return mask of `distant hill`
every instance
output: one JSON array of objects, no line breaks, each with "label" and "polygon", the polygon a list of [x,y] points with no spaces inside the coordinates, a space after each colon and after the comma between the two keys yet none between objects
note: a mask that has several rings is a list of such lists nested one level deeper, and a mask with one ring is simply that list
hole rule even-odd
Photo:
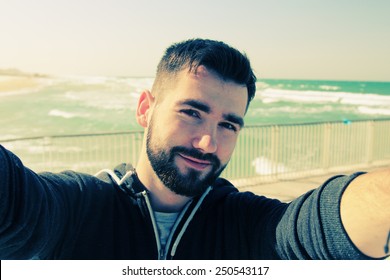
[{"label": "distant hill", "polygon": [[10,68],[6,69],[0,69],[0,75],[12,76],[29,77],[40,77],[45,78],[43,77],[48,77],[48,75],[39,73],[31,73],[25,72],[15,68]]}]

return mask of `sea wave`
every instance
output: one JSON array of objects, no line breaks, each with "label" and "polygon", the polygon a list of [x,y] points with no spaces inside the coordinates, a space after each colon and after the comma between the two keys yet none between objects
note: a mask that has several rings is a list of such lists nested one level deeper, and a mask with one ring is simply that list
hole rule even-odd
[{"label": "sea wave", "polygon": [[340,87],[338,86],[325,85],[321,85],[318,87],[322,90],[329,91],[336,91],[340,89]]},{"label": "sea wave", "polygon": [[375,94],[363,94],[343,92],[332,92],[310,91],[285,90],[270,88],[258,92],[257,98],[261,99],[265,103],[271,103],[283,101],[305,103],[336,103],[352,105],[360,105],[383,106],[390,106],[390,96]]},{"label": "sea wave", "polygon": [[99,76],[62,76],[58,78],[64,82],[70,84],[75,84],[89,86],[100,86],[109,87],[118,86],[127,88],[132,87],[130,88],[135,88],[150,89],[153,83],[154,78],[149,77],[141,78],[121,77]]},{"label": "sea wave", "polygon": [[[269,108],[255,108],[251,109],[251,112],[255,114],[260,114],[265,115],[269,114],[290,113],[297,113],[314,114],[330,112],[334,112],[334,107],[327,105],[315,107],[300,107],[291,105],[291,106],[285,105],[287,106],[277,106]],[[337,109],[340,110],[340,108]]]},{"label": "sea wave", "polygon": [[90,116],[88,114],[84,114],[68,112],[56,109],[51,109],[48,114],[49,116],[60,117],[67,119],[69,119],[77,117],[86,117]]},{"label": "sea wave", "polygon": [[125,110],[135,106],[139,95],[133,92],[125,93],[118,92],[100,91],[93,91],[88,91],[79,92],[75,91],[68,91],[63,94],[63,97],[68,100],[75,101],[79,102],[79,104],[83,104],[84,106],[108,110]]},{"label": "sea wave", "polygon": [[359,106],[358,109],[359,112],[363,114],[372,115],[381,115],[390,116],[390,109],[386,108],[376,108],[364,106]]}]

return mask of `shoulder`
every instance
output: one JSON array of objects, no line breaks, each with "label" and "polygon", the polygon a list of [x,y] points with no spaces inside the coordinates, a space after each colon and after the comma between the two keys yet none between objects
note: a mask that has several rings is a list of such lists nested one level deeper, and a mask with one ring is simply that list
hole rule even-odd
[{"label": "shoulder", "polygon": [[123,191],[116,181],[107,174],[103,174],[100,176],[69,170],[57,173],[47,172],[43,172],[36,175],[36,179],[44,189],[46,189],[54,194],[59,195],[67,199],[76,198],[83,199],[109,200],[124,192]]},{"label": "shoulder", "polygon": [[219,202],[224,204],[242,209],[246,209],[256,211],[260,209],[263,211],[272,211],[281,208],[283,212],[288,204],[284,203],[279,200],[266,197],[262,195],[255,194],[252,192],[244,191],[246,192],[241,192],[238,187],[234,186],[232,183],[225,179],[219,178],[213,186],[212,196],[214,202]]}]

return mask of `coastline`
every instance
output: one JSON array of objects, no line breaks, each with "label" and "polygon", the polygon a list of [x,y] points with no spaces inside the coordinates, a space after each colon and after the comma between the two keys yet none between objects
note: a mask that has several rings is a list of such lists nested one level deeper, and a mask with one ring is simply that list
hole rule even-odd
[{"label": "coastline", "polygon": [[19,75],[10,75],[0,74],[0,97],[18,95],[22,94],[26,94],[38,91],[43,87],[51,83],[48,79],[49,78],[44,76],[26,75],[27,76]]}]

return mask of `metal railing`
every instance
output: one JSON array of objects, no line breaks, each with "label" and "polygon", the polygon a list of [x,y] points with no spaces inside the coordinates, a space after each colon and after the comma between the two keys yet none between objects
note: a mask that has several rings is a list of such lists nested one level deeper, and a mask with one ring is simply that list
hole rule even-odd
[{"label": "metal railing", "polygon": [[249,127],[242,131],[234,156],[226,176],[237,181],[234,183],[244,185],[260,183],[266,181],[286,180],[330,173],[352,171],[377,166],[382,166],[390,164],[390,119],[380,120],[358,121],[345,123],[341,122],[313,123],[302,124],[262,126]]},{"label": "metal railing", "polygon": [[[390,119],[380,120],[358,121],[345,123],[337,122],[280,125],[262,125],[245,127],[241,133],[235,151],[229,164],[222,176],[234,181],[238,185],[256,184],[260,182],[292,179],[314,175],[355,170],[367,167],[386,165],[390,163]],[[37,172],[44,171],[56,172],[68,169],[93,174],[104,168],[112,168],[116,165],[123,162],[137,163],[143,136],[143,131],[131,132],[105,133],[80,135],[50,136],[18,139],[0,140],[0,143],[21,157],[25,165]]]}]

